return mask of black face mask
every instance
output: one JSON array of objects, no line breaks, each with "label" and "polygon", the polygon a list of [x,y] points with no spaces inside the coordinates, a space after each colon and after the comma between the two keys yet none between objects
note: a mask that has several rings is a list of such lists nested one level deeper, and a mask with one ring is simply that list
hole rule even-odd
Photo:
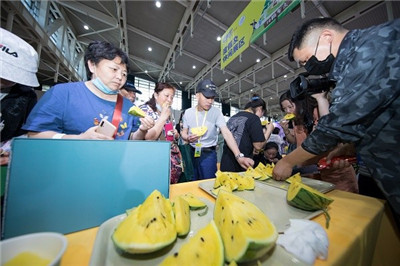
[{"label": "black face mask", "polygon": [[315,55],[317,51],[319,43],[319,39],[314,54],[312,57],[311,56],[304,66],[307,71],[310,75],[322,75],[330,72],[331,67],[335,59],[335,58],[331,52],[331,50],[332,42],[330,45],[330,53],[328,57],[325,60],[321,61],[318,60]]},{"label": "black face mask", "polygon": [[321,61],[320,61],[313,55],[306,63],[304,67],[310,75],[320,75],[324,74],[329,73],[332,65],[335,59],[335,57],[331,53],[325,60]]}]

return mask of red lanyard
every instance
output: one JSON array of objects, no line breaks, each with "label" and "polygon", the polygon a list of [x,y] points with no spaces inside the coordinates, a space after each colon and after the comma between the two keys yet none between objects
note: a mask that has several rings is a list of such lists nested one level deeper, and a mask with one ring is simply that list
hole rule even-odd
[{"label": "red lanyard", "polygon": [[117,100],[114,112],[113,114],[112,123],[116,128],[116,130],[113,136],[114,140],[118,131],[119,124],[121,119],[121,114],[123,102],[123,98],[119,93],[117,96]]}]

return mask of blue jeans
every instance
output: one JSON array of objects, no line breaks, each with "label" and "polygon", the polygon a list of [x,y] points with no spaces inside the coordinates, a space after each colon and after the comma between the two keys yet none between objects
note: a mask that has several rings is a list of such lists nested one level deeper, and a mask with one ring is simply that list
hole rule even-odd
[{"label": "blue jeans", "polygon": [[194,155],[194,149],[191,149],[191,153],[194,171],[194,176],[193,180],[198,180],[211,178],[215,178],[215,174],[217,171],[217,154],[215,150],[210,151],[206,151],[202,150],[201,152],[201,156],[195,158]]}]

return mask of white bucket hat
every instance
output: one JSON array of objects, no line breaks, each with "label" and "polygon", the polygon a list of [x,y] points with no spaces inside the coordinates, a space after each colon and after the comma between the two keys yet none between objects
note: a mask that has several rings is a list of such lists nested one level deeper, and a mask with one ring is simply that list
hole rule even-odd
[{"label": "white bucket hat", "polygon": [[21,38],[2,28],[0,28],[0,76],[1,78],[27,86],[38,87],[39,83],[35,73],[38,71],[38,55],[34,48]]}]

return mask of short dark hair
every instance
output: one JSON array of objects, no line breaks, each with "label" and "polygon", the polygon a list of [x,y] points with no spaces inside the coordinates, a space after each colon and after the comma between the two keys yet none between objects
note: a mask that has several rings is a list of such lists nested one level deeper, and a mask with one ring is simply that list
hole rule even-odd
[{"label": "short dark hair", "polygon": [[278,152],[279,154],[279,147],[277,143],[273,142],[267,142],[264,147],[264,151],[265,151],[272,148],[276,149]]},{"label": "short dark hair", "polygon": [[265,101],[259,96],[260,95],[254,94],[249,102],[245,105],[245,109],[251,108],[253,112],[254,114],[257,107],[262,107],[265,112],[266,108],[266,104]]},{"label": "short dark hair", "polygon": [[346,29],[338,22],[338,21],[332,18],[327,17],[323,18],[315,18],[307,21],[295,31],[293,35],[289,46],[288,53],[288,58],[290,61],[294,61],[293,52],[295,48],[299,49],[303,43],[310,33],[316,29],[329,28],[340,32]]},{"label": "short dark hair", "polygon": [[121,49],[115,46],[111,43],[104,41],[94,41],[90,43],[85,52],[84,58],[87,78],[89,80],[91,79],[92,75],[89,68],[88,63],[89,60],[97,65],[102,59],[112,60],[117,57],[117,56],[121,58],[122,62],[126,65],[127,71],[129,74],[129,59],[125,52]]}]

